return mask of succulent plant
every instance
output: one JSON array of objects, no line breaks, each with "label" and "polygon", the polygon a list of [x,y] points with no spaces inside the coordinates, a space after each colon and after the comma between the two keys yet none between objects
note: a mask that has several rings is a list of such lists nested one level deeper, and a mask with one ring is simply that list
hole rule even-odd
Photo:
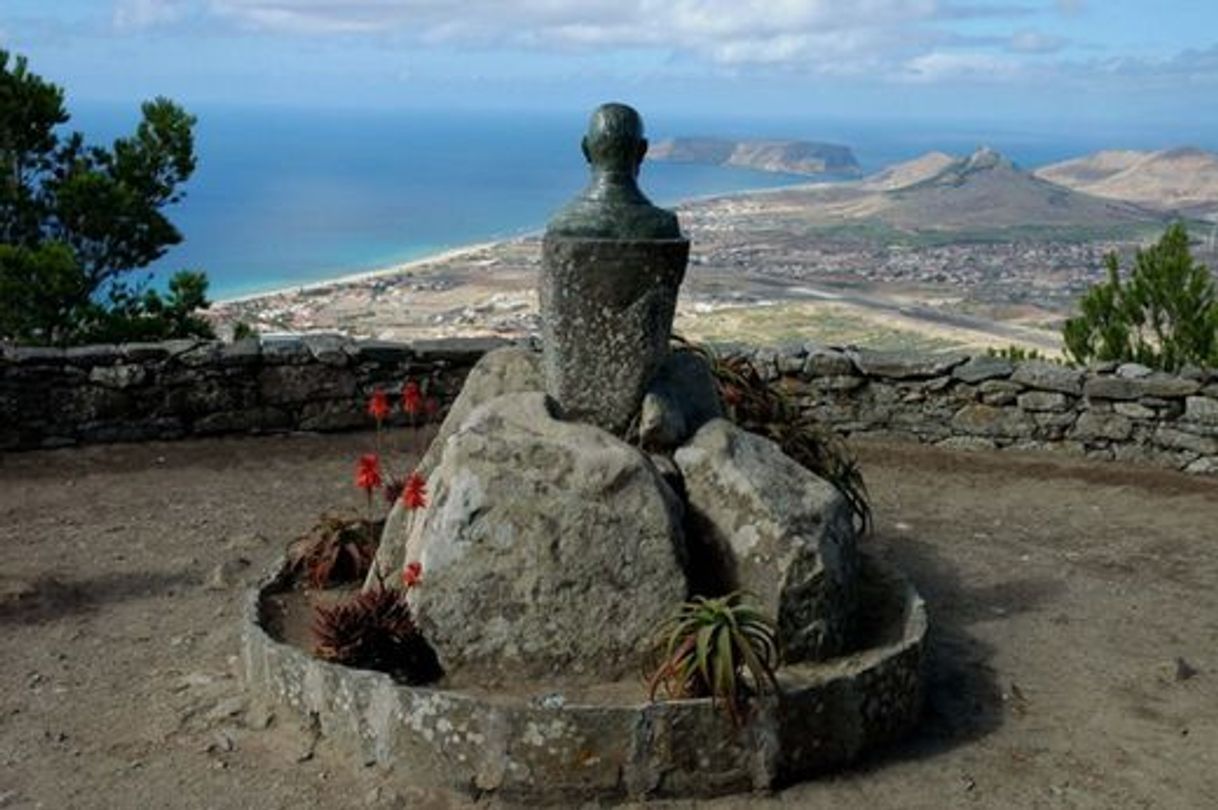
[{"label": "succulent plant", "polygon": [[288,569],[297,580],[306,582],[314,588],[323,588],[338,584],[362,580],[366,575],[374,558],[383,522],[354,517],[327,514],[306,534],[293,541],[287,549]]},{"label": "succulent plant", "polygon": [[386,672],[403,682],[414,685],[432,682],[443,674],[434,652],[416,628],[404,592],[376,585],[334,605],[317,607],[314,614],[313,631],[315,639],[314,652],[319,658],[357,668]]},{"label": "succulent plant", "polygon": [[754,692],[778,688],[775,673],[779,658],[773,622],[762,613],[747,593],[738,591],[724,596],[713,598],[697,596],[682,605],[675,615],[661,625],[657,644],[659,663],[649,678],[649,697],[654,701],[661,688],[669,698],[711,697],[713,702],[721,702],[734,722],[739,722],[750,685],[743,677],[746,673]]}]

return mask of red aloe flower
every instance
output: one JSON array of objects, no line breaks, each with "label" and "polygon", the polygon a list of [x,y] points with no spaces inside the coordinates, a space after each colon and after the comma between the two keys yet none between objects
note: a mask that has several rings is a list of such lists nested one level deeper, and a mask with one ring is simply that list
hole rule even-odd
[{"label": "red aloe flower", "polygon": [[378,425],[387,418],[390,412],[390,406],[388,397],[383,389],[377,388],[370,398],[367,407],[367,413],[375,419]]},{"label": "red aloe flower", "polygon": [[402,392],[402,403],[404,412],[412,417],[417,416],[423,409],[423,395],[419,384],[413,380],[405,382]]},{"label": "red aloe flower", "polygon": [[358,462],[355,479],[356,486],[366,492],[370,498],[373,490],[383,485],[379,456],[374,453],[362,455]]},{"label": "red aloe flower", "polygon": [[413,561],[406,565],[402,572],[402,580],[404,587],[408,589],[414,587],[420,583],[422,576],[422,568],[421,563],[417,561]]},{"label": "red aloe flower", "polygon": [[407,509],[414,510],[427,506],[427,499],[426,480],[417,472],[413,472],[407,480],[402,493],[402,500]]}]

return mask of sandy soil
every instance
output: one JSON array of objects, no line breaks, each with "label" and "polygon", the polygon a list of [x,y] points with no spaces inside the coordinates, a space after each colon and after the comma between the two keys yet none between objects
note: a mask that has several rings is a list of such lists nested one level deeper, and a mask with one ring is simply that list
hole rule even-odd
[{"label": "sandy soil", "polygon": [[[1213,806],[1218,779],[1218,484],[1165,472],[1013,456],[984,456],[869,443],[860,447],[879,518],[873,545],[905,567],[931,602],[934,624],[930,701],[918,736],[844,775],[765,796],[658,805],[667,807],[1068,808],[1199,808]],[[246,585],[290,537],[306,528],[323,505],[357,504],[349,485],[351,464],[370,437],[351,435],[220,440],[52,451],[0,457],[0,545],[8,561],[0,577],[0,680],[0,808],[443,808],[468,806],[461,797],[389,789],[377,769],[357,767],[292,723],[246,703],[234,674],[239,600]]]}]

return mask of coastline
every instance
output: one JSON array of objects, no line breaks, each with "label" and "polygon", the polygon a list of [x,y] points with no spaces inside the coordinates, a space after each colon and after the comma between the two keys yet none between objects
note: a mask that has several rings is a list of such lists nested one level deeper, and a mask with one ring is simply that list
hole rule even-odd
[{"label": "coastline", "polygon": [[[545,232],[544,227],[529,230],[513,236],[473,242],[392,265],[365,271],[345,272],[330,278],[257,292],[219,298],[212,302],[214,307],[245,304],[253,301],[280,296],[314,292],[331,287],[354,285],[386,278],[463,258],[469,255],[541,236]],[[783,186],[765,187],[691,196],[683,198],[670,206],[675,210],[692,205],[727,199],[767,196],[792,191],[808,190],[824,186],[838,186],[861,182],[863,178],[835,181],[810,181],[806,177],[802,181]]]},{"label": "coastline", "polygon": [[258,292],[217,299],[211,303],[216,307],[245,304],[259,299],[319,291],[329,287],[351,285],[393,276],[423,268],[433,264],[451,261],[475,253],[540,234],[540,231],[531,231],[518,236],[472,243],[448,249],[404,262],[371,270],[346,273],[330,278]]},{"label": "coastline", "polygon": [[[680,213],[683,230],[697,245],[678,307],[678,329],[693,339],[719,341],[746,338],[760,345],[799,341],[896,349],[913,346],[930,351],[1002,349],[1014,345],[1052,355],[1061,345],[1058,323],[1072,301],[1071,289],[1097,278],[1097,252],[1115,248],[1108,240],[1021,242],[910,243],[899,250],[880,249],[887,231],[857,237],[832,230],[837,207],[855,200],[850,188],[866,187],[863,180],[811,181],[690,196],[664,206]],[[466,244],[372,270],[334,274],[331,278],[218,300],[208,316],[220,333],[241,326],[264,335],[330,332],[374,340],[415,340],[477,335],[519,339],[541,328],[536,288],[541,228]],[[1049,285],[1032,301],[1024,293],[1033,280]],[[1045,282],[1044,267],[1060,268]],[[841,189],[842,194],[817,195],[825,189]]]}]

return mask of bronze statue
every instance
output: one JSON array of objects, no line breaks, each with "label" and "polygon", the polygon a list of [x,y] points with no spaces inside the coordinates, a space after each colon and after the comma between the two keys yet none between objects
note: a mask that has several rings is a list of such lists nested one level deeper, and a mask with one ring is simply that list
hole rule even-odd
[{"label": "bronze statue", "polygon": [[582,148],[593,175],[584,192],[555,216],[545,234],[539,291],[546,390],[563,419],[592,423],[624,436],[639,413],[646,389],[667,355],[676,302],[688,258],[689,242],[682,238],[676,214],[653,206],[639,189],[636,180],[647,146],[639,113],[623,104],[604,104],[593,113]]},{"label": "bronze statue", "polygon": [[547,234],[568,237],[638,240],[681,239],[681,234],[676,214],[653,205],[638,187],[637,176],[648,147],[641,117],[633,108],[618,102],[600,105],[593,113],[581,147],[592,173],[589,184],[578,197],[558,212],[548,225]]}]

